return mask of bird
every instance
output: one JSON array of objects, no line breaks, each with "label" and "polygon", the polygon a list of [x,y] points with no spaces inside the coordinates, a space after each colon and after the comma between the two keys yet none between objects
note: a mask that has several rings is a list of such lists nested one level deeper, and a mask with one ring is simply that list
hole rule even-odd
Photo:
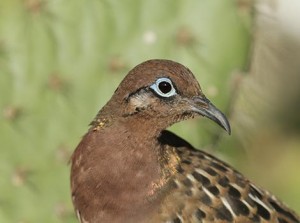
[{"label": "bird", "polygon": [[300,223],[300,217],[285,205],[269,192],[257,186],[228,164],[205,152],[195,148],[185,140],[166,129],[174,123],[200,116],[208,118],[219,125],[230,134],[231,128],[227,118],[203,93],[194,75],[188,68],[181,64],[170,60],[152,59],[139,64],[130,71],[117,88],[111,98],[97,114],[86,133],[71,156],[71,192],[73,205],[78,218],[81,223],[153,223],[207,223],[211,222],[222,223],[234,222],[239,223],[255,222]]}]

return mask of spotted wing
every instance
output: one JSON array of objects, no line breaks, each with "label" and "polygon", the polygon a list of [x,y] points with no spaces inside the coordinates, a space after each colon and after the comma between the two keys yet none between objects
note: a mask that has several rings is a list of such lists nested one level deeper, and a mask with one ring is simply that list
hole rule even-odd
[{"label": "spotted wing", "polygon": [[244,222],[263,222],[286,223],[293,223],[300,222],[300,218],[292,211],[270,194],[254,185],[238,172],[223,162],[210,155],[203,152],[184,147],[176,148],[182,163],[177,167],[178,172],[172,182],[174,189],[165,199],[160,214],[160,222],[178,223],[183,222],[185,223],[190,222]]}]

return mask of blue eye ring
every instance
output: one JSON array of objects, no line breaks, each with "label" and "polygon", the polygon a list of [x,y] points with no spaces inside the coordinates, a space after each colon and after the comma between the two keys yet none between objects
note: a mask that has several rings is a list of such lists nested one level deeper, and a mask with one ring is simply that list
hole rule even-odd
[{"label": "blue eye ring", "polygon": [[164,97],[169,97],[173,96],[177,94],[175,89],[173,85],[171,80],[168,78],[158,78],[155,83],[150,86],[150,88],[154,90],[159,96]]}]

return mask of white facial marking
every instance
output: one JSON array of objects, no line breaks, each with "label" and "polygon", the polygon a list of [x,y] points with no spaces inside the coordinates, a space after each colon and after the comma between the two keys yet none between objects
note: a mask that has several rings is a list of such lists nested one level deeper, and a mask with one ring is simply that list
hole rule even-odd
[{"label": "white facial marking", "polygon": [[131,103],[133,107],[146,107],[150,104],[152,103],[152,102],[148,95],[146,94],[140,94],[136,96],[135,96],[130,99],[130,103]]}]

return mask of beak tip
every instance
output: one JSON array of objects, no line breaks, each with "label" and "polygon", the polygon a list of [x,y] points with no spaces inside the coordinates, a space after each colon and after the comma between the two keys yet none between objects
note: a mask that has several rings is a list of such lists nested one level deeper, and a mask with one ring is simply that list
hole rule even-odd
[{"label": "beak tip", "polygon": [[224,127],[224,130],[229,134],[227,135],[231,135],[231,128],[229,124],[230,123],[227,123],[228,125]]},{"label": "beak tip", "polygon": [[219,117],[219,119],[214,120],[229,134],[227,135],[231,135],[231,127],[228,120],[227,120],[226,116],[222,113],[221,112],[221,117]]}]

